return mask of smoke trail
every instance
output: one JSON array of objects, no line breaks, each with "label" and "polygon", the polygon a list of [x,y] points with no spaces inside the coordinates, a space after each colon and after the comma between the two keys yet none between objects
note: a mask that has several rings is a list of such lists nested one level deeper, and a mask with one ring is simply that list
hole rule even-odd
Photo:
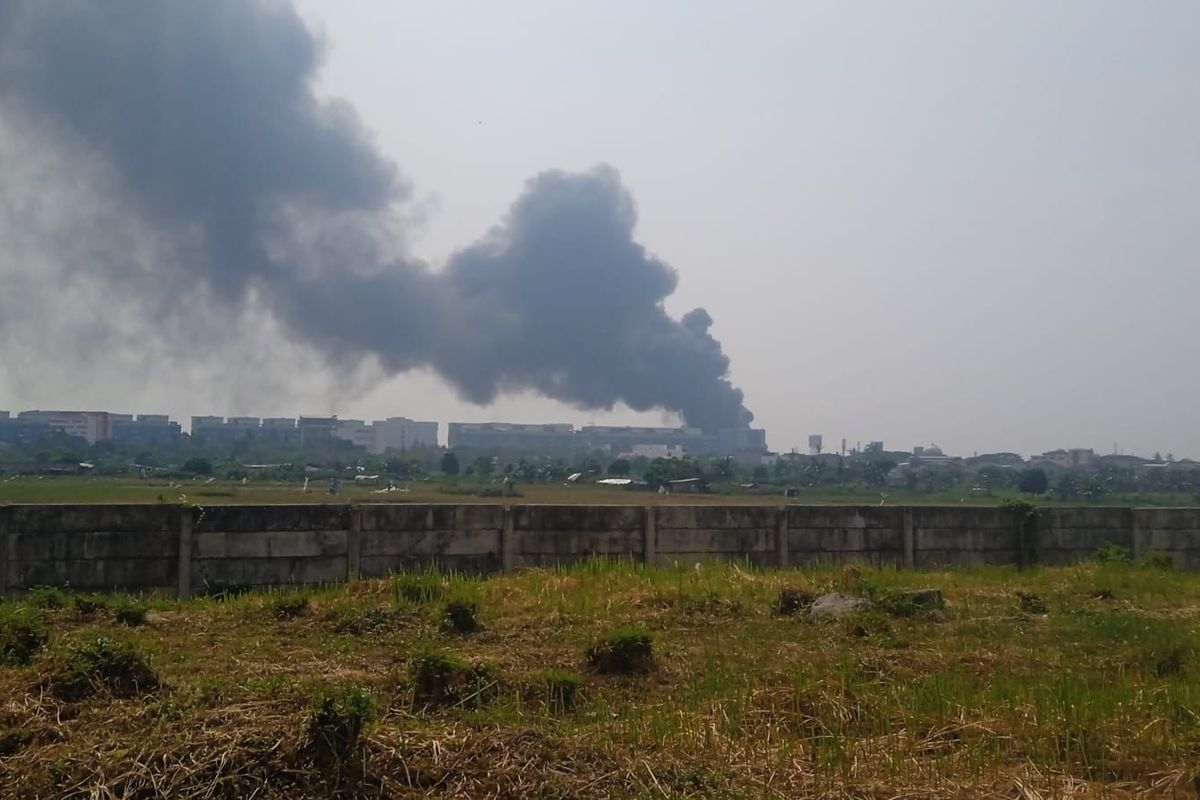
[{"label": "smoke trail", "polygon": [[620,401],[637,410],[663,408],[680,412],[690,424],[708,428],[743,426],[751,417],[727,377],[729,361],[709,331],[711,317],[700,308],[675,321],[661,303],[675,289],[676,273],[634,241],[635,205],[613,168],[603,166],[579,175],[550,171],[532,178],[501,224],[436,271],[404,254],[404,232],[394,213],[409,198],[409,187],[392,163],[377,151],[348,104],[318,101],[310,86],[320,59],[320,47],[289,3],[236,0],[77,3],[64,0],[0,0],[0,115],[48,150],[71,154],[96,167],[93,177],[154,241],[154,275],[140,273],[121,236],[95,236],[87,269],[133,293],[146,314],[172,315],[183,285],[217,306],[235,309],[255,297],[302,340],[328,354],[356,359],[373,354],[390,373],[429,365],[472,402],[488,403],[501,392],[530,389],[582,408],[609,408]]}]

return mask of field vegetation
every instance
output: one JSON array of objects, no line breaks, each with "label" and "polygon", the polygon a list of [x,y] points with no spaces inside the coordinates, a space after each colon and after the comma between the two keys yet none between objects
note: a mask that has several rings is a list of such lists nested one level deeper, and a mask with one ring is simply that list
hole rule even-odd
[{"label": "field vegetation", "polygon": [[[738,564],[678,564],[656,570],[627,562],[594,560],[559,570],[532,570],[480,579],[432,573],[268,593],[237,593],[179,601],[158,597],[84,596],[48,589],[0,604],[0,796],[25,798],[612,797],[659,798],[1129,797],[1195,795],[1200,761],[1200,576],[1107,556],[1074,567],[917,572],[857,567],[759,572]],[[871,603],[843,618],[815,618],[812,601],[831,590],[867,599]],[[907,589],[940,589],[939,602],[915,602]],[[145,610],[140,625],[117,619],[121,609]]]}]

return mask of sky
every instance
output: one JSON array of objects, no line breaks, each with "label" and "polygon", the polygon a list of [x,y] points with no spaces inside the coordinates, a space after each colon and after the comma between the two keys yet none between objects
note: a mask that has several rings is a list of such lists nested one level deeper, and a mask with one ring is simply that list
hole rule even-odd
[{"label": "sky", "polygon": [[[675,318],[702,305],[731,363],[730,375],[776,451],[804,450],[808,433],[823,433],[827,447],[881,439],[889,450],[936,443],[952,455],[1009,450],[1027,454],[1064,446],[1200,457],[1195,311],[1200,283],[1200,5],[1193,2],[828,2],[385,3],[362,0],[298,0],[297,9],[325,46],[316,91],[351,103],[379,151],[394,161],[412,189],[404,209],[408,251],[437,267],[499,223],[532,174],[612,165],[637,203],[636,241],[678,272],[678,287],[665,306]],[[483,407],[464,401],[440,378],[421,368],[392,377],[352,359],[334,369],[262,318],[250,319],[243,339],[196,342],[195,367],[149,337],[95,344],[86,365],[56,363],[52,346],[89,347],[88,285],[58,287],[73,299],[0,341],[0,408],[93,407],[176,415],[337,413],[345,417],[674,425],[678,418],[664,412],[584,411],[522,391]],[[8,227],[9,288],[39,256],[39,237]],[[7,167],[34,181],[38,171],[9,147]]]}]

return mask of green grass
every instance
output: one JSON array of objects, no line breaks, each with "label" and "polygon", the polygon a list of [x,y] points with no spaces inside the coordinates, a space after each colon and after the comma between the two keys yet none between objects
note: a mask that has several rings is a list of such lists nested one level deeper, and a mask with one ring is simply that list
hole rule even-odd
[{"label": "green grass", "polygon": [[[590,560],[568,570],[533,570],[483,579],[427,574],[291,593],[246,594],[221,600],[146,598],[146,624],[124,628],[108,613],[77,615],[70,594],[59,609],[2,603],[4,614],[36,615],[51,639],[49,649],[0,669],[0,737],[15,752],[0,759],[0,782],[18,796],[235,796],[317,798],[343,791],[349,796],[721,797],[982,797],[1051,796],[1183,795],[1193,790],[1200,748],[1200,575],[1117,561],[1060,568],[912,572],[893,569],[756,571],[734,563],[652,569],[628,561]],[[779,615],[781,590],[816,595],[854,584],[881,607],[851,620],[816,622],[801,609]],[[652,644],[654,669],[621,674],[590,669],[586,655],[596,642]],[[446,603],[469,597],[488,622],[472,636],[450,635],[443,626]],[[904,589],[941,588],[946,608],[915,611],[899,601]],[[70,684],[100,692],[43,692],[62,673],[87,676]],[[146,682],[120,678],[141,665],[152,671],[158,691],[143,696]],[[1018,592],[1041,598],[1046,612],[1023,611]],[[278,614],[300,597],[307,598],[303,614]],[[314,756],[315,731],[333,744]],[[126,599],[113,596],[102,607],[120,608]]]},{"label": "green grass", "polygon": [[[848,505],[951,505],[996,506],[1021,497],[1014,491],[979,492],[965,486],[934,493],[920,493],[897,487],[803,487],[796,498],[785,499],[781,494],[748,493],[735,486],[722,487],[720,493],[660,495],[650,491],[633,491],[597,485],[520,484],[520,497],[503,497],[479,493],[492,484],[443,479],[400,482],[407,492],[374,493],[378,486],[345,484],[340,494],[330,496],[323,481],[312,482],[307,492],[299,481],[253,480],[244,485],[239,481],[203,478],[179,479],[85,476],[19,476],[0,480],[0,503],[178,503],[202,505],[313,503],[426,503],[692,505],[774,505],[788,503]],[[1195,496],[1179,493],[1108,495],[1096,505],[1125,506],[1195,506]],[[1036,499],[1043,506],[1086,506],[1084,501],[1060,502],[1049,495]]]}]

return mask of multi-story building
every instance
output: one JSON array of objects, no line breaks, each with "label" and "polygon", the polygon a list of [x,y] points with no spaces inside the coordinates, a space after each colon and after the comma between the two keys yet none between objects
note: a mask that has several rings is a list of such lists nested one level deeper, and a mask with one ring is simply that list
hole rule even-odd
[{"label": "multi-story building", "polygon": [[34,444],[52,433],[50,427],[42,422],[13,418],[8,411],[0,411],[0,442],[11,445],[25,446]]},{"label": "multi-story building", "polygon": [[358,446],[363,447],[372,452],[377,452],[376,441],[376,429],[362,420],[352,419],[338,419],[333,436],[341,440],[348,441]]},{"label": "multi-story building", "polygon": [[453,448],[479,448],[484,449],[509,448],[527,451],[541,455],[563,455],[572,453],[580,444],[572,425],[564,423],[548,424],[486,423],[471,423],[453,422],[448,424],[448,447]]},{"label": "multi-story building", "polygon": [[178,440],[181,435],[180,423],[169,420],[168,415],[154,414],[140,414],[134,419],[114,419],[110,422],[112,440],[118,444],[143,447],[170,443]]},{"label": "multi-story building", "polygon": [[296,445],[301,440],[296,418],[271,417],[262,419],[259,434],[260,439],[267,442],[283,445]]},{"label": "multi-story building", "polygon": [[416,421],[403,417],[390,417],[385,420],[376,420],[373,424],[375,431],[375,443],[376,451],[381,453],[390,450],[406,450],[418,447],[432,447],[438,445],[438,422]]},{"label": "multi-story building", "polygon": [[111,435],[109,413],[100,411],[53,411],[31,410],[18,413],[18,419],[30,422],[43,423],[52,431],[82,438],[90,444],[108,440]]},{"label": "multi-story building", "polygon": [[336,415],[330,416],[311,416],[301,415],[298,424],[300,444],[306,446],[325,446],[331,443],[335,437],[338,426],[338,419]]}]

